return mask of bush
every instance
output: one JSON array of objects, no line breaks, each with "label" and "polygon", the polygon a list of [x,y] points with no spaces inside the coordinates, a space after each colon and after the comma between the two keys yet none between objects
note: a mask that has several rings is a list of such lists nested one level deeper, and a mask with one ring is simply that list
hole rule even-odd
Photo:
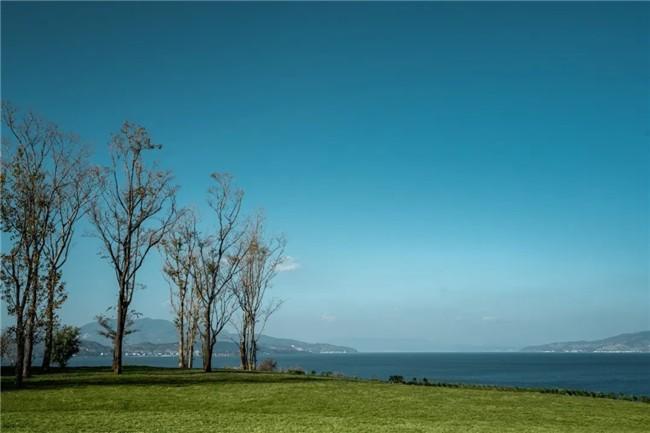
[{"label": "bush", "polygon": [[293,368],[287,369],[287,371],[286,372],[290,374],[303,375],[305,374],[305,372],[302,368],[298,367],[297,368]]},{"label": "bush", "polygon": [[393,375],[389,377],[388,381],[391,383],[404,383],[404,379],[403,376],[399,375]]},{"label": "bush", "polygon": [[262,360],[257,369],[260,371],[271,372],[276,370],[277,368],[277,362],[270,358],[269,358]]},{"label": "bush", "polygon": [[3,364],[14,366],[15,364],[16,352],[15,329],[14,327],[9,327],[4,330],[0,336],[0,356]]},{"label": "bush", "polygon": [[59,329],[54,333],[52,352],[52,359],[59,364],[62,368],[66,366],[70,358],[75,354],[79,352],[80,340],[80,331],[78,327],[70,326],[65,326]]}]

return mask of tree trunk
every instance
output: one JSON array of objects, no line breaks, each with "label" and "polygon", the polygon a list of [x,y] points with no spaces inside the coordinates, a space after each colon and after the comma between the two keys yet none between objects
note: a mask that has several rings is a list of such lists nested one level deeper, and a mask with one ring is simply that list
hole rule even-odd
[{"label": "tree trunk", "polygon": [[240,353],[240,362],[242,370],[248,370],[247,340],[248,324],[246,315],[244,312],[243,317],[242,326],[241,330],[239,347]]},{"label": "tree trunk", "polygon": [[211,313],[211,309],[206,307],[204,314],[204,322],[205,330],[202,341],[203,368],[203,372],[211,372],[212,354],[212,340]]},{"label": "tree trunk", "polygon": [[24,329],[22,309],[17,309],[16,314],[16,336],[15,334],[17,348],[16,346],[15,374],[15,382],[16,388],[21,388],[23,383],[23,371],[24,349]]},{"label": "tree trunk", "polygon": [[25,327],[23,349],[22,375],[26,379],[31,376],[31,360],[33,344],[32,339],[32,322],[29,317],[27,323]]},{"label": "tree trunk", "polygon": [[116,336],[114,343],[113,354],[112,369],[115,374],[122,374],[122,346],[121,337]]},{"label": "tree trunk", "polygon": [[42,367],[43,371],[48,371],[50,366],[51,360],[54,325],[54,304],[55,284],[52,278],[48,279],[48,295],[46,311],[46,324],[44,346],[44,351],[42,363]]},{"label": "tree trunk", "polygon": [[187,368],[185,354],[185,350],[184,345],[182,341],[179,341],[178,352],[178,368],[183,369]]},{"label": "tree trunk", "polygon": [[212,360],[212,349],[209,338],[210,330],[207,330],[206,336],[203,340],[202,344],[203,362],[203,372],[211,372],[212,370],[211,366]]},{"label": "tree trunk", "polygon": [[193,366],[193,359],[194,345],[192,344],[190,344],[187,349],[186,361],[189,369],[191,369]]},{"label": "tree trunk", "polygon": [[239,344],[241,368],[248,371],[256,369],[257,360],[256,355],[257,350],[255,336],[255,323],[249,316],[244,319],[242,330],[240,337],[240,346]]},{"label": "tree trunk", "polygon": [[248,336],[250,340],[249,351],[249,370],[255,370],[257,362],[256,355],[257,348],[256,346],[255,321],[251,319],[250,324],[249,334]]},{"label": "tree trunk", "polygon": [[30,307],[28,311],[28,317],[24,344],[25,348],[23,366],[23,377],[30,377],[31,373],[33,350],[35,335],[36,331],[37,311],[38,300],[37,299],[37,289],[35,284],[31,294]]},{"label": "tree trunk", "polygon": [[256,354],[257,350],[256,341],[253,333],[252,340],[252,348],[250,356],[251,356],[249,367],[250,370],[256,370],[257,360]]},{"label": "tree trunk", "polygon": [[180,369],[187,368],[186,354],[185,339],[185,332],[182,319],[178,328],[179,332],[179,336],[178,351],[179,361],[178,365]]},{"label": "tree trunk", "polygon": [[240,359],[241,369],[243,370],[247,370],[247,357],[245,343],[244,338],[241,338],[239,346],[240,354]]},{"label": "tree trunk", "polygon": [[192,319],[191,323],[191,327],[189,328],[189,332],[188,336],[186,340],[186,351],[187,349],[186,358],[186,362],[189,369],[193,368],[194,346],[196,338],[197,328],[196,322]]},{"label": "tree trunk", "polygon": [[34,348],[34,340],[35,328],[35,321],[33,317],[28,317],[24,343],[25,349],[23,357],[23,377],[30,377],[32,374],[32,356]]},{"label": "tree trunk", "polygon": [[118,309],[116,317],[116,326],[113,353],[112,369],[115,374],[122,374],[122,348],[124,331],[125,321],[126,316],[123,308],[121,300],[118,303]]}]

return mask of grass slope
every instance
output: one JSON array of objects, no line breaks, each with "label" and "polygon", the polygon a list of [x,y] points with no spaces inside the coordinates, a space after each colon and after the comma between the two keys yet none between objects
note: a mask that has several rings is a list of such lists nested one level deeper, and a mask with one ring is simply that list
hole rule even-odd
[{"label": "grass slope", "polygon": [[130,367],[118,378],[105,369],[75,369],[68,372],[37,376],[29,380],[25,390],[13,390],[11,377],[2,377],[1,432],[163,432],[167,433],[232,432],[579,432],[647,432],[650,425],[650,405],[636,402],[526,392],[422,387],[340,379],[269,373],[218,372],[209,374],[171,370]]}]

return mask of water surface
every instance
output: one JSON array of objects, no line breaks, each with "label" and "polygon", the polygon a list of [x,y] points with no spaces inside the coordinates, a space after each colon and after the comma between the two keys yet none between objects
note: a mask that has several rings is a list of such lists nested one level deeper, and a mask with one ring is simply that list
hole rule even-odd
[{"label": "water surface", "polygon": [[[543,388],[558,388],[619,393],[650,396],[650,354],[610,353],[583,354],[573,353],[359,353],[355,354],[289,354],[271,356],[277,361],[280,368],[301,368],[308,372],[315,371],[320,373],[327,371],[356,377],[385,380],[392,375],[401,375],[408,379],[415,377],[432,381]],[[125,364],[167,367],[176,367],[177,359],[173,357],[125,357]],[[70,366],[93,366],[110,365],[110,357],[76,357],[71,361]],[[237,356],[225,357],[215,357],[213,363],[214,367],[236,367],[239,362]],[[195,367],[199,367],[200,360],[195,360]]]}]

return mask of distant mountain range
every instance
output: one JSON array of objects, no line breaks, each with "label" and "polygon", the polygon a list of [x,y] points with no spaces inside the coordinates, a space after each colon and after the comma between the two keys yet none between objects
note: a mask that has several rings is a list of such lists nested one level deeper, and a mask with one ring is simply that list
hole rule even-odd
[{"label": "distant mountain range", "polygon": [[525,347],[521,351],[528,352],[553,352],[576,353],[618,352],[637,352],[650,353],[650,331],[642,331],[642,332],[623,334],[595,341],[584,341],[562,342],[551,343],[542,345]]},{"label": "distant mountain range", "polygon": [[[125,339],[124,351],[128,354],[157,356],[172,356],[177,354],[178,346],[178,338],[176,328],[170,320],[143,318],[135,321],[134,326],[135,332],[129,335]],[[301,353],[319,354],[324,353],[357,353],[354,348],[323,343],[308,343],[296,340],[272,337],[263,335],[259,339],[260,354]],[[109,340],[99,334],[100,327],[96,321],[83,325],[80,330],[82,342],[79,355],[94,356],[106,356],[111,354],[112,348]],[[238,335],[224,332],[218,338],[214,354],[221,355],[238,354]],[[196,344],[195,350],[200,350],[200,344]]]}]

